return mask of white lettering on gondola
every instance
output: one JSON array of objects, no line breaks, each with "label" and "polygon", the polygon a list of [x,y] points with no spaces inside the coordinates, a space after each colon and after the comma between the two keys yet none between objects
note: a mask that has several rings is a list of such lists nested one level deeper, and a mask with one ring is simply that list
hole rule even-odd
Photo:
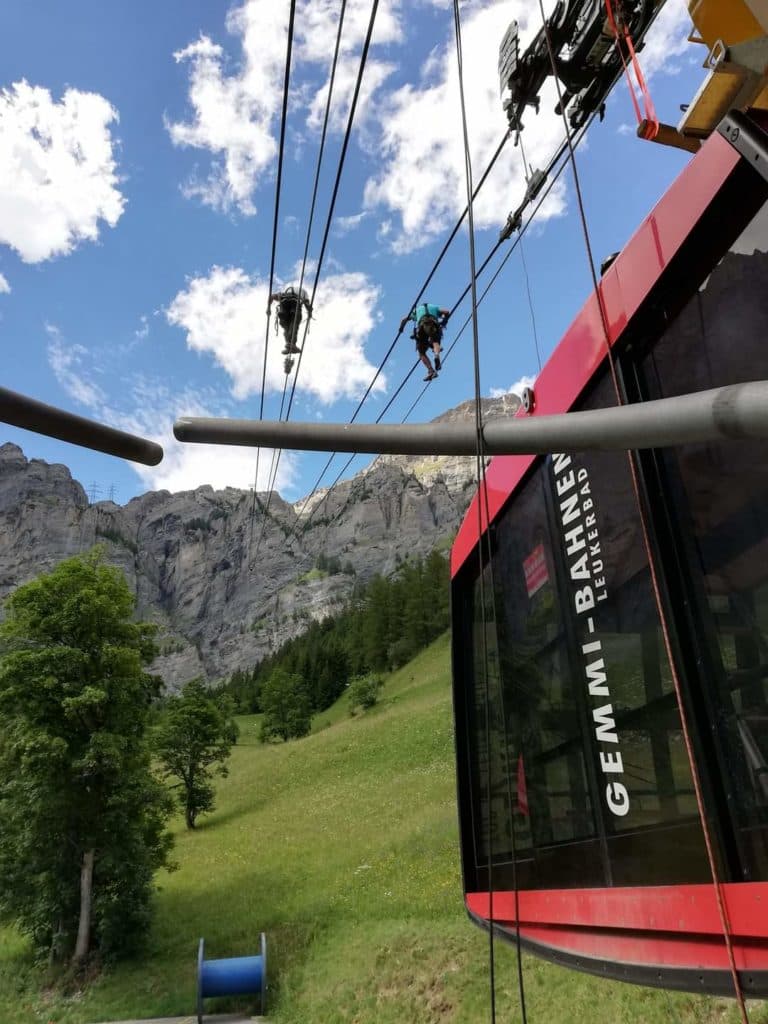
[{"label": "white lettering on gondola", "polygon": [[624,774],[622,754],[617,748],[619,741],[612,704],[603,701],[611,695],[600,641],[595,635],[595,621],[589,612],[607,598],[605,567],[587,468],[573,468],[570,454],[553,455],[555,483],[575,614],[584,625],[588,639],[581,646],[587,692],[591,698],[601,698],[601,704],[592,708],[592,721],[596,742],[604,748],[598,751],[600,769],[606,777],[605,803],[612,814],[621,818],[629,812],[630,800],[627,787],[615,777]]}]

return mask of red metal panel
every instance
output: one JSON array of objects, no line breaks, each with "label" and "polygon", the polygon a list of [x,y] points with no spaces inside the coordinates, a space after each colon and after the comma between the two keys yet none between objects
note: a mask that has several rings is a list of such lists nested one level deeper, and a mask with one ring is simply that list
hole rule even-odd
[{"label": "red metal panel", "polygon": [[[601,930],[575,930],[562,927],[525,926],[521,931],[521,938],[537,943],[551,951],[586,957],[616,965],[641,965],[672,969],[728,971],[729,963],[723,935],[700,938],[691,934],[681,936],[641,933],[619,933]],[[755,946],[736,937],[733,941],[734,955],[738,970],[765,971],[768,967],[768,945]]]},{"label": "red metal panel", "polygon": [[[521,923],[535,922],[548,924],[619,928],[673,932],[693,931],[700,934],[723,934],[713,886],[709,883],[673,886],[621,887],[598,889],[543,890],[521,891],[518,895]],[[723,883],[722,888],[733,933],[768,939],[768,882]],[[494,915],[514,922],[514,892],[500,891],[493,894]],[[487,893],[470,893],[466,895],[467,908],[487,919],[489,912],[489,897]]]},{"label": "red metal panel", "polygon": [[[739,154],[716,132],[689,163],[634,234],[603,278],[600,285],[608,322],[611,344],[615,343],[628,323],[739,161]],[[533,416],[569,411],[605,357],[605,341],[597,300],[593,293],[576,317],[542,371],[536,383],[536,406]],[[493,459],[487,474],[489,513],[493,520],[535,459],[531,456],[504,456]],[[451,568],[453,576],[473,551],[478,541],[478,512],[476,495],[460,528],[452,550]]]},{"label": "red metal panel", "polygon": [[[617,963],[654,964],[677,967],[728,969],[728,960],[713,885],[691,885],[575,890],[520,891],[518,895],[521,935],[550,948]],[[726,883],[722,889],[740,969],[768,970],[768,883]],[[507,928],[515,928],[515,893],[505,891],[493,893],[493,920]],[[490,900],[488,893],[468,893],[465,899],[467,909],[488,921]]]}]

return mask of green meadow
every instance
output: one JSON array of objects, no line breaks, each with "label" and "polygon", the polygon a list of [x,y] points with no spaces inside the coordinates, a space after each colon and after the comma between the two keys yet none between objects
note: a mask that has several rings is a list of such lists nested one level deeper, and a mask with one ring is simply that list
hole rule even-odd
[{"label": "green meadow", "polygon": [[[269,1018],[284,1024],[486,1022],[490,1020],[489,937],[470,924],[463,910],[458,859],[448,641],[445,636],[386,680],[379,706],[351,719],[345,699],[315,719],[313,734],[300,741],[266,746],[258,743],[258,717],[241,717],[241,739],[232,756],[230,776],[218,783],[217,809],[191,834],[175,821],[177,871],[161,875],[154,925],[143,958],[93,978],[80,990],[46,987],[45,966],[34,964],[22,939],[10,930],[0,931],[0,1023],[81,1024],[134,1017],[192,1014],[195,1007],[195,976],[198,938],[205,935],[208,957],[225,957],[258,952],[259,932],[268,934]],[[573,973],[526,956],[523,965],[529,1024],[560,1021],[605,1024],[672,1021],[729,1024],[738,1020],[735,1002],[645,989]],[[497,1021],[520,1020],[514,949],[495,943]],[[768,1024],[768,1004],[751,1003],[751,1024]],[[251,1003],[220,1000],[208,1009],[247,1008]]]}]

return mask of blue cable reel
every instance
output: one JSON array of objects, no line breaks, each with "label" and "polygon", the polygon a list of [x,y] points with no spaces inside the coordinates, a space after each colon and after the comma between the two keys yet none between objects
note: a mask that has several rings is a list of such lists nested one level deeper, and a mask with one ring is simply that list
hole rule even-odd
[{"label": "blue cable reel", "polygon": [[266,1008],[266,935],[262,932],[260,936],[261,954],[255,956],[208,960],[204,959],[205,941],[202,936],[199,943],[198,958],[197,1011],[198,1024],[203,1024],[203,1000],[211,997],[250,994],[260,995],[260,1015],[264,1015]]}]

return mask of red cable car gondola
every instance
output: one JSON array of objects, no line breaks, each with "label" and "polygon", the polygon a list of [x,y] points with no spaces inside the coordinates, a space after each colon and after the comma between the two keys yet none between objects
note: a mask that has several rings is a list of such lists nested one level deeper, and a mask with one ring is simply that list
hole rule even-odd
[{"label": "red cable car gondola", "polygon": [[[593,973],[664,987],[734,994],[729,942],[743,993],[768,996],[768,452],[763,441],[736,440],[633,453],[638,488],[624,452],[494,458],[487,475],[488,525],[478,545],[478,497],[466,516],[452,552],[453,653],[459,809],[466,908],[475,921],[551,960]],[[755,119],[733,114],[703,146],[605,273],[600,286],[622,400],[634,402],[768,377],[768,136]],[[597,298],[589,298],[540,374],[530,416],[616,404]],[[713,851],[708,858],[672,673],[677,677]],[[662,636],[660,606],[673,657],[670,663]]]}]

